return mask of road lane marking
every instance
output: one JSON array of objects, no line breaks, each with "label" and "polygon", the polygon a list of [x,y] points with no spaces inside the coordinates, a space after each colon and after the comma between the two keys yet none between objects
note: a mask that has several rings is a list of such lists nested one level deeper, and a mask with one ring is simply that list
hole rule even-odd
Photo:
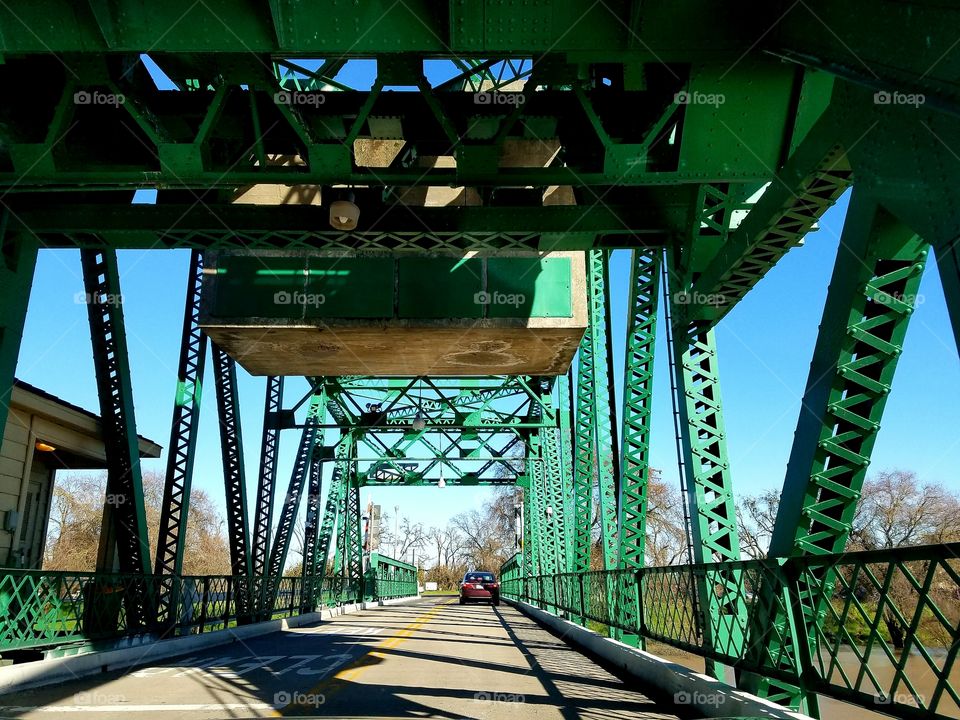
[{"label": "road lane marking", "polygon": [[[387,658],[387,654],[379,651],[395,648],[410,637],[417,630],[423,627],[437,614],[454,601],[453,599],[443,601],[416,618],[392,636],[376,644],[368,651],[357,658],[330,678],[325,679],[304,694],[314,696],[328,696],[337,692],[348,682],[354,681],[368,668]],[[292,703],[275,711],[275,716],[282,716],[285,709],[292,706],[300,707]]]}]

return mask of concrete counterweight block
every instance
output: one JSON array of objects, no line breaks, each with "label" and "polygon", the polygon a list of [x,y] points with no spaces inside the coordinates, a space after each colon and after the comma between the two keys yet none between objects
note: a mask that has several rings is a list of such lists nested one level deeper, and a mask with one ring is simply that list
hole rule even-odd
[{"label": "concrete counterweight block", "polygon": [[500,253],[490,257],[471,253],[446,257],[411,255],[360,255],[341,253],[222,252],[207,254],[200,324],[209,337],[253,375],[335,375],[412,376],[558,375],[567,372],[587,323],[584,252]]}]

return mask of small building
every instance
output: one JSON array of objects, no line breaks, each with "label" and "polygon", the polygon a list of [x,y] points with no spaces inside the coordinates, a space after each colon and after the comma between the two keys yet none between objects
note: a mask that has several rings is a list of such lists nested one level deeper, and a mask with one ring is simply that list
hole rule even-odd
[{"label": "small building", "polygon": [[[22,381],[15,380],[10,394],[8,415],[0,448],[0,567],[40,568],[42,561],[56,474],[57,470],[88,470],[107,469],[100,416]],[[139,453],[141,458],[159,458],[162,448],[156,442],[139,436]]]}]

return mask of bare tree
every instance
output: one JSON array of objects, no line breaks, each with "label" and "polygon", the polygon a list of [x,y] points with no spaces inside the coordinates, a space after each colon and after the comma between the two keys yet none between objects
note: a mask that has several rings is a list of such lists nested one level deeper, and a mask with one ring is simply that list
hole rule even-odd
[{"label": "bare tree", "polygon": [[[44,569],[84,571],[93,570],[96,565],[106,487],[106,475],[74,475],[62,474],[57,476],[54,490],[43,565]],[[205,491],[194,489],[191,495],[184,547],[183,574],[230,574],[228,543],[223,530],[224,520]],[[143,493],[148,536],[151,547],[150,558],[155,554],[163,498],[164,476],[160,473],[147,471],[143,475]]]},{"label": "bare tree", "polygon": [[742,551],[748,557],[758,559],[766,556],[776,519],[780,496],[778,491],[767,489],[758,494],[745,496],[736,507],[736,513]]}]

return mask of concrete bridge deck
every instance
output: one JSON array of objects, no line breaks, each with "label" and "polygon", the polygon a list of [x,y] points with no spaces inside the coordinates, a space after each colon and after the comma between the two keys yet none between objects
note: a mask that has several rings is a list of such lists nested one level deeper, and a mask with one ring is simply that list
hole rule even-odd
[{"label": "concrete bridge deck", "polygon": [[58,685],[0,696],[0,718],[90,717],[179,720],[293,716],[348,718],[545,718],[676,718],[670,698],[650,699],[634,680],[615,676],[510,606],[458,605],[455,598],[437,596],[345,615],[317,624],[240,641],[157,663],[80,679]]}]

